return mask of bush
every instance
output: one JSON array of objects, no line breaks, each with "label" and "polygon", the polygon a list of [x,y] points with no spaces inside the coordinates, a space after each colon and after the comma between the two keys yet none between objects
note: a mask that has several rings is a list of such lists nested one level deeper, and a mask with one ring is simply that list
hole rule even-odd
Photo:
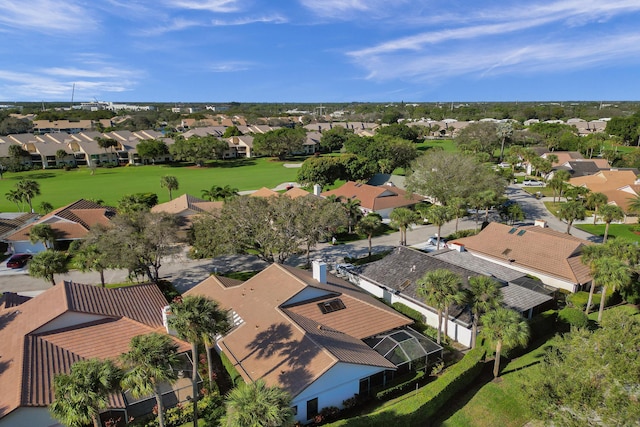
[{"label": "bush", "polygon": [[181,295],[171,282],[167,280],[159,280],[157,285],[165,297],[167,302],[171,303],[177,297]]},{"label": "bush", "polygon": [[424,323],[424,316],[420,312],[409,307],[404,304],[398,302],[392,304],[393,308],[399,312],[419,323]]},{"label": "bush", "polygon": [[555,310],[549,310],[539,314],[528,320],[530,331],[531,337],[531,341],[536,339],[550,334],[556,331],[556,327],[557,313]]},{"label": "bush", "polygon": [[464,237],[473,236],[477,234],[479,230],[473,229],[470,229],[466,230],[460,230],[445,237],[446,240],[449,241]]},{"label": "bush", "polygon": [[233,386],[236,386],[245,381],[237,370],[233,365],[224,352],[220,352],[219,354],[223,365],[225,368],[231,379]]},{"label": "bush", "polygon": [[583,311],[576,308],[566,307],[558,312],[558,317],[557,317],[559,325],[562,331],[568,331],[573,328],[583,328],[588,326],[589,320],[587,315]]},{"label": "bush", "polygon": [[[586,307],[588,301],[589,293],[588,291],[581,291],[567,296],[566,300],[568,306],[584,311]],[[605,307],[616,303],[620,299],[617,295],[614,297],[614,292],[609,288],[606,296],[605,303]],[[592,310],[597,309],[600,303],[601,297],[601,293],[594,293],[592,301]]]},{"label": "bush", "polygon": [[421,371],[416,372],[414,377],[409,380],[402,381],[401,383],[394,385],[376,393],[375,397],[379,400],[387,400],[394,397],[398,396],[409,390],[415,390],[416,384],[420,384],[425,382],[428,378],[425,374],[424,370],[419,370]]}]

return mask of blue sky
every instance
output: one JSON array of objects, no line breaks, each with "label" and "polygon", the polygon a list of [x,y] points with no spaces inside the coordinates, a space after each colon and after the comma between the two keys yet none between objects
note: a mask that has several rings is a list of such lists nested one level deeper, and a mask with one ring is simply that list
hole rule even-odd
[{"label": "blue sky", "polygon": [[640,100],[640,0],[445,0],[0,0],[0,101],[70,101],[75,83],[75,102],[94,100],[144,102],[399,102],[594,100]]}]

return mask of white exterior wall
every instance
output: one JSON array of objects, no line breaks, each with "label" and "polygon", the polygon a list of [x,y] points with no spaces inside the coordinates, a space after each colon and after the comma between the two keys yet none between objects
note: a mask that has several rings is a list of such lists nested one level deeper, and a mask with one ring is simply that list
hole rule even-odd
[{"label": "white exterior wall", "polygon": [[309,420],[307,418],[307,401],[318,397],[318,413],[325,407],[334,406],[339,408],[343,407],[342,402],[347,399],[352,397],[359,392],[359,383],[361,379],[366,378],[379,372],[385,371],[385,368],[342,363],[337,363],[293,399],[292,406],[297,406],[297,411],[296,420],[306,424]]},{"label": "white exterior wall", "polygon": [[98,320],[106,318],[102,315],[100,315],[72,312],[66,312],[34,331],[34,333],[41,333],[67,327]]},{"label": "white exterior wall", "polygon": [[299,302],[321,297],[328,295],[330,293],[325,290],[310,287],[306,287],[306,288],[291,298],[286,301],[285,304],[293,304]]},{"label": "white exterior wall", "polygon": [[6,416],[0,419],[0,427],[61,427],[63,426],[51,417],[47,407],[22,407],[15,410]]},{"label": "white exterior wall", "polygon": [[469,251],[473,255],[479,258],[487,260],[497,264],[505,266],[517,271],[518,271],[537,277],[545,284],[557,288],[566,290],[570,292],[576,292],[577,284],[564,280],[560,278],[542,273],[538,271],[526,268],[506,262],[502,262],[493,258],[488,257]]},{"label": "white exterior wall", "polygon": [[20,253],[25,253],[34,254],[45,251],[46,249],[42,243],[43,242],[38,242],[33,244],[29,241],[19,241],[15,242],[12,242],[11,245],[13,248],[13,252],[17,254]]},{"label": "white exterior wall", "polygon": [[[438,317],[436,312],[427,308],[423,305],[416,302],[400,294],[396,294],[388,290],[381,288],[380,286],[359,278],[357,285],[368,292],[379,298],[383,298],[390,304],[397,302],[401,303],[421,313],[425,318],[425,323],[437,329],[438,323]],[[471,347],[471,338],[472,334],[471,327],[468,328],[449,319],[448,330],[448,336],[452,339],[467,347]],[[444,316],[443,318],[443,332],[444,330]]]}]

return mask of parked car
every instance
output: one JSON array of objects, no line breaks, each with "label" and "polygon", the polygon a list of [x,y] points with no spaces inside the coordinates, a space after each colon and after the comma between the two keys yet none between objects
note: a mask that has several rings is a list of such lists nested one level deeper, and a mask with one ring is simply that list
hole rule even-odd
[{"label": "parked car", "polygon": [[524,180],[523,183],[523,185],[528,186],[543,186],[545,185],[544,182],[535,180]]},{"label": "parked car", "polygon": [[7,268],[15,269],[19,268],[23,268],[29,261],[32,257],[32,255],[28,254],[15,254],[11,256],[7,262]]}]

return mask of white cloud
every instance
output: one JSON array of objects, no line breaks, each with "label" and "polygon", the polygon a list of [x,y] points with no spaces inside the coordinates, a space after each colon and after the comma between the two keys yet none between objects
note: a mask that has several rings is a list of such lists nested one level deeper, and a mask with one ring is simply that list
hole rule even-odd
[{"label": "white cloud", "polygon": [[0,0],[0,25],[13,28],[22,29],[46,33],[58,32],[63,33],[72,33],[85,30],[96,25],[95,21],[88,10],[75,1],[67,0],[63,2],[55,0],[31,0],[27,3],[8,0]]},{"label": "white cloud", "polygon": [[213,20],[212,23],[215,26],[235,26],[251,24],[256,23],[263,23],[282,24],[288,22],[287,18],[280,15],[271,15],[273,16],[252,17],[248,17],[230,20]]},{"label": "white cloud", "polygon": [[253,65],[251,62],[243,61],[226,61],[222,62],[212,63],[207,66],[205,66],[207,70],[217,73],[224,73],[241,71],[245,71],[251,69]]},{"label": "white cloud", "polygon": [[322,17],[338,19],[347,21],[352,20],[370,19],[376,17],[388,15],[390,10],[402,10],[405,4],[411,4],[411,1],[405,0],[303,0],[299,0],[302,5],[310,10],[315,14]]},{"label": "white cloud", "polygon": [[221,13],[225,13],[238,11],[240,8],[240,0],[166,0],[165,3],[170,7],[179,9],[200,10]]}]

